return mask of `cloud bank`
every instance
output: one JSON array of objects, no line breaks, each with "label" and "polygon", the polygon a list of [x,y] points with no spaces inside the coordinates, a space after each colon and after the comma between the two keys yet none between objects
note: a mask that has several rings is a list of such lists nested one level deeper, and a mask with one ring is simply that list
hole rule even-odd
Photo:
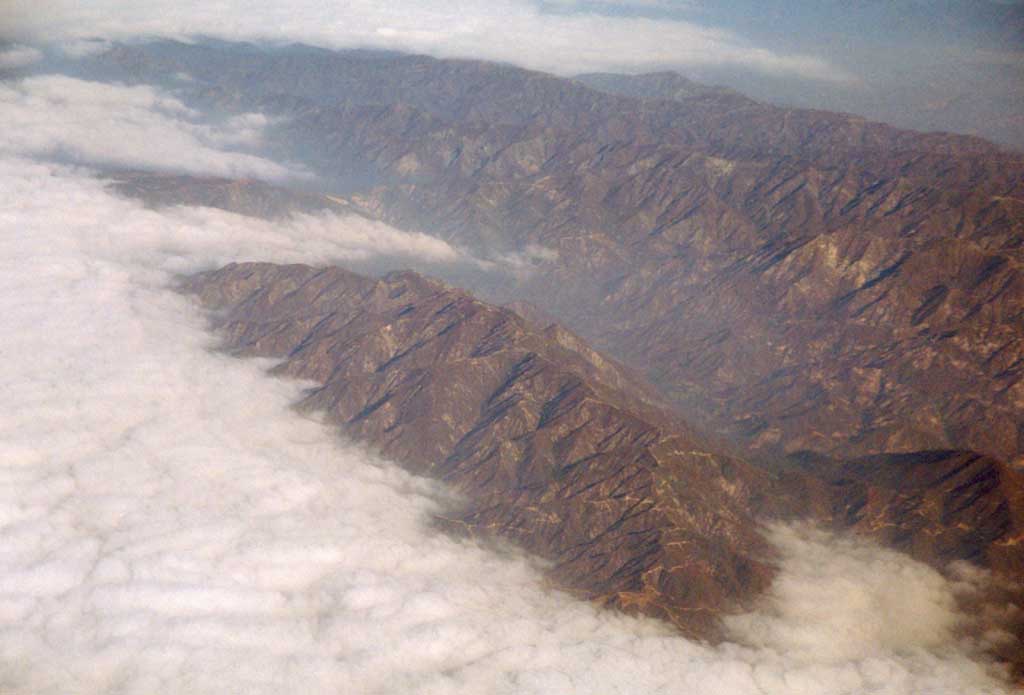
[{"label": "cloud bank", "polygon": [[[152,211],[116,196],[81,171],[9,157],[0,162],[0,481],[0,691],[13,694],[100,693],[650,693],[961,695],[1007,692],[941,628],[954,619],[942,581],[914,563],[859,544],[781,531],[776,539],[786,558],[774,608],[736,623],[737,643],[714,648],[685,641],[657,622],[616,615],[546,590],[536,569],[528,561],[436,534],[428,520],[446,499],[443,490],[343,442],[328,428],[288,409],[303,385],[267,378],[265,362],[236,360],[215,352],[198,308],[169,289],[177,275],[233,260],[331,262],[353,252],[341,228],[317,235],[300,226],[264,225],[208,210]],[[899,630],[898,638],[876,641],[879,613],[870,601],[846,603],[865,579],[869,588],[901,584],[938,631]],[[806,609],[800,587],[833,611]]]},{"label": "cloud bank", "polygon": [[284,166],[244,151],[259,146],[267,119],[259,114],[246,114],[218,124],[202,123],[200,116],[171,95],[149,86],[128,86],[85,81],[61,75],[49,75],[0,84],[0,118],[5,126],[0,132],[0,153],[40,156],[82,162],[237,177],[254,177],[272,180],[281,180],[304,175],[300,168]]},{"label": "cloud bank", "polygon": [[968,621],[958,610],[958,592],[971,592],[973,585],[956,586],[928,566],[909,560],[905,555],[850,538],[839,538],[807,526],[772,526],[770,537],[784,555],[786,571],[773,583],[762,612],[728,618],[726,626],[749,643],[783,649],[792,657],[836,662],[867,658],[883,652],[905,652],[915,649],[940,647],[954,642],[957,629]]},{"label": "cloud bank", "polygon": [[129,4],[107,0],[84,3],[69,0],[7,2],[8,31],[25,40],[57,42],[96,37],[120,40],[147,37],[186,37],[203,35],[232,40],[298,41],[331,48],[359,46],[418,52],[443,57],[465,57],[501,61],[560,74],[605,70],[635,71],[667,66],[735,65],[777,75],[795,75],[816,80],[846,82],[852,77],[823,59],[804,55],[785,54],[761,48],[728,31],[679,20],[615,16],[577,11],[551,12],[532,0],[453,0],[428,4],[410,1],[381,3],[364,0],[342,3],[325,3],[314,0],[210,3],[197,0],[141,0]]}]

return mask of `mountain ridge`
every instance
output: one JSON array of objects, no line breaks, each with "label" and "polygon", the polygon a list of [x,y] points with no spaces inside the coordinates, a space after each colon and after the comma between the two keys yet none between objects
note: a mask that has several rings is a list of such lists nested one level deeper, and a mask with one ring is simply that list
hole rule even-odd
[{"label": "mountain ridge", "polygon": [[774,577],[775,555],[758,530],[765,519],[804,519],[869,536],[944,570],[965,559],[1010,579],[1024,570],[1024,484],[1006,464],[969,452],[930,452],[848,461],[826,461],[809,454],[782,473],[772,473],[715,450],[610,361],[552,328],[538,329],[509,309],[491,306],[447,285],[404,270],[375,280],[340,269],[249,263],[230,265],[185,279],[181,287],[211,311],[215,330],[231,354],[282,358],[272,373],[313,382],[298,408],[322,413],[348,435],[375,448],[416,473],[442,479],[467,498],[466,506],[442,516],[440,524],[451,531],[500,536],[553,563],[550,575],[556,585],[608,606],[664,618],[692,637],[718,639],[720,616],[753,606]]}]

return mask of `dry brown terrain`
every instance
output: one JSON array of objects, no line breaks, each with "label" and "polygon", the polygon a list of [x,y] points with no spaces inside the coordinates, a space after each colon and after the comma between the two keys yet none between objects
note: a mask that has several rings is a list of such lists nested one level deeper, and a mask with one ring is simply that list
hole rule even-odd
[{"label": "dry brown terrain", "polygon": [[778,476],[719,452],[662,406],[650,387],[555,324],[540,329],[509,309],[488,305],[443,284],[406,271],[376,281],[336,268],[239,264],[194,276],[183,287],[212,309],[226,348],[238,354],[284,358],[274,372],[318,383],[300,403],[302,408],[323,412],[348,434],[375,447],[416,472],[448,481],[468,502],[443,521],[450,529],[502,536],[554,563],[551,575],[559,585],[606,604],[667,618],[691,636],[715,637],[717,616],[749,605],[766,588],[774,572],[773,553],[760,534],[759,521],[772,518],[810,518],[871,536],[942,568],[964,558],[1011,578],[1024,570],[1021,543],[1024,513],[1021,476],[994,459],[964,452],[928,452],[841,462],[805,457],[800,466]]},{"label": "dry brown terrain", "polygon": [[740,441],[766,458],[808,450],[841,457],[942,448],[976,450],[1010,462],[1024,453],[1024,281],[1024,159],[976,137],[902,130],[844,114],[775,107],[665,74],[572,81],[501,65],[369,52],[260,52],[162,44],[114,49],[101,60],[132,80],[185,71],[196,79],[195,100],[226,113],[255,109],[283,117],[268,146],[282,156],[297,156],[347,193],[351,206],[401,227],[425,231],[483,252],[521,251],[532,245],[556,252],[558,257],[500,299],[529,299],[577,332],[648,375],[694,422]]}]

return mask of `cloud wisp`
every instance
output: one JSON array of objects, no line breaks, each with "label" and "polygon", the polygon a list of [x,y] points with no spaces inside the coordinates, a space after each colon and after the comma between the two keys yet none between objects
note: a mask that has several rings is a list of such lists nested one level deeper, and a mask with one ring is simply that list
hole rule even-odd
[{"label": "cloud wisp", "polygon": [[[338,227],[318,236],[299,226],[268,225],[204,209],[153,211],[114,195],[82,171],[7,157],[0,162],[0,382],[5,402],[0,421],[0,682],[5,693],[400,693],[727,693],[739,695],[1004,693],[1004,688],[949,640],[918,640],[838,651],[831,646],[796,650],[786,624],[829,619],[825,614],[781,609],[736,631],[748,644],[710,647],[685,641],[655,621],[627,618],[546,590],[531,563],[436,534],[428,520],[444,501],[444,491],[337,439],[331,430],[288,409],[303,385],[268,378],[264,361],[241,361],[213,352],[203,317],[189,300],[169,290],[176,275],[235,260],[331,262],[352,253]],[[856,563],[875,557],[858,545],[828,553],[829,539],[800,536],[787,547],[779,597],[787,602],[786,573],[807,577],[800,557],[814,562],[830,587]],[[904,558],[902,563],[870,565],[892,581],[933,591],[935,580]]]},{"label": "cloud wisp", "polygon": [[0,119],[6,124],[0,135],[0,153],[52,158],[67,161],[217,175],[229,177],[254,177],[277,181],[306,175],[300,168],[284,166],[245,151],[259,146],[267,118],[259,114],[245,114],[216,125],[203,123],[200,116],[171,95],[149,86],[128,86],[85,81],[61,75],[47,75],[0,84]]},{"label": "cloud wisp", "polygon": [[29,46],[15,44],[4,47],[0,45],[0,70],[20,68],[40,61],[43,57],[43,53],[37,49]]},{"label": "cloud wisp", "polygon": [[147,37],[185,38],[200,35],[232,40],[298,41],[331,48],[367,47],[419,52],[437,56],[495,60],[562,74],[607,70],[636,71],[669,66],[734,65],[770,74],[793,75],[821,81],[850,81],[851,76],[825,60],[813,56],[779,53],[753,44],[730,31],[675,19],[614,16],[582,11],[547,11],[544,5],[528,0],[463,0],[426,4],[418,2],[379,3],[363,0],[339,4],[311,0],[207,3],[196,0],[142,0],[127,5],[107,0],[84,3],[61,0],[34,2],[16,0],[8,3],[9,31],[35,41],[52,42],[98,37],[119,40]]}]

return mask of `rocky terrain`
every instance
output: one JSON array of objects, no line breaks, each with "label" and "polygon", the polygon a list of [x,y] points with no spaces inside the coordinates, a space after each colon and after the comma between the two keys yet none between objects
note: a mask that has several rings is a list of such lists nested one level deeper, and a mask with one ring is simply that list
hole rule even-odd
[{"label": "rocky terrain", "polygon": [[713,453],[630,378],[627,371],[591,350],[558,325],[538,330],[512,311],[484,304],[464,293],[412,273],[396,273],[377,281],[339,269],[316,269],[303,266],[235,265],[190,279],[185,287],[217,312],[217,324],[228,348],[242,355],[287,357],[275,372],[320,383],[301,403],[302,408],[323,411],[349,434],[418,472],[445,480],[466,496],[467,506],[447,519],[447,525],[500,534],[555,563],[552,575],[560,585],[607,604],[666,617],[692,635],[709,636],[719,611],[741,607],[766,587],[772,575],[770,550],[758,533],[754,515],[782,511],[768,475],[740,461]]},{"label": "rocky terrain", "polygon": [[[408,272],[374,280],[336,269],[237,265],[189,280],[186,286],[214,310],[228,350],[285,359],[278,371],[322,384],[303,403],[415,471],[450,481],[467,503],[442,521],[449,529],[505,537],[553,563],[552,581],[593,600],[666,618],[691,635],[715,637],[717,615],[750,605],[771,581],[774,562],[756,522],[771,518],[806,518],[871,536],[946,571],[955,560],[968,560],[1011,582],[1024,576],[1024,279],[1024,157],[973,137],[900,130],[845,114],[779,108],[665,73],[641,76],[588,75],[566,80],[505,66],[374,52],[166,43],[116,48],[92,60],[117,80],[168,83],[167,75],[189,75],[173,87],[190,103],[224,117],[257,110],[273,117],[265,153],[305,164],[321,178],[299,190],[257,182],[115,171],[116,188],[158,206],[187,202],[268,218],[318,210],[366,216],[443,238],[486,258],[532,250],[536,266],[509,286],[477,277],[453,278],[493,304]],[[1013,645],[1000,657],[1021,664]]]},{"label": "rocky terrain", "polygon": [[401,227],[433,233],[471,248],[515,251],[531,246],[547,249],[555,260],[497,300],[531,300],[594,344],[642,371],[696,424],[736,439],[766,460],[807,450],[841,458],[929,449],[967,449],[1012,462],[1024,452],[1023,322],[1024,158],[974,137],[900,130],[849,115],[765,106],[727,90],[702,88],[664,74],[634,78],[586,76],[575,82],[505,66],[370,52],[335,53],[303,48],[277,50],[165,43],[115,49],[98,59],[108,71],[130,81],[186,72],[193,100],[226,113],[257,109],[283,118],[267,147],[310,163],[352,207]]},{"label": "rocky terrain", "polygon": [[346,432],[419,473],[445,480],[465,496],[465,505],[441,521],[450,530],[502,536],[552,562],[553,582],[611,606],[666,618],[692,636],[716,637],[718,615],[751,605],[773,577],[773,556],[759,530],[761,520],[806,518],[869,535],[943,569],[964,558],[1010,579],[1024,571],[1024,485],[1019,474],[995,459],[964,452],[925,452],[836,462],[807,454],[779,475],[724,454],[666,409],[650,386],[555,323],[541,328],[509,309],[492,306],[438,282],[404,271],[376,280],[336,268],[241,263],[188,278],[182,287],[211,309],[225,348],[237,354],[284,358],[274,372],[315,382],[299,407],[323,413]]}]

